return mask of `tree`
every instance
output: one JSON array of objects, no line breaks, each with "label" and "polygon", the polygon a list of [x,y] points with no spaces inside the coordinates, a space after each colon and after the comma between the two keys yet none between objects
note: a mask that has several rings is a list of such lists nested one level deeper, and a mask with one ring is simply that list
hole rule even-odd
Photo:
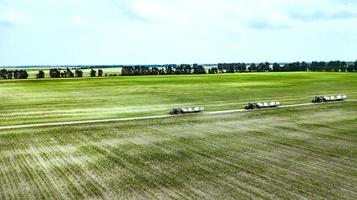
[{"label": "tree", "polygon": [[219,63],[217,67],[220,73],[224,73],[224,71],[223,64],[221,63]]},{"label": "tree", "polygon": [[194,65],[193,69],[193,73],[196,74],[206,74],[206,72],[203,66],[201,65]]},{"label": "tree", "polygon": [[217,74],[218,72],[218,68],[216,67],[209,69],[208,72],[210,74]]},{"label": "tree", "polygon": [[249,72],[256,72],[257,71],[257,67],[255,63],[252,63],[249,67],[249,69],[248,67]]},{"label": "tree", "polygon": [[318,71],[319,65],[320,64],[316,61],[313,61],[310,66],[309,69],[309,71],[313,71],[314,72]]},{"label": "tree", "polygon": [[26,70],[17,70],[13,71],[13,77],[16,79],[26,79],[28,78],[28,74]]},{"label": "tree", "polygon": [[7,71],[6,79],[12,79],[13,77],[13,72],[9,70],[10,71]]},{"label": "tree", "polygon": [[183,67],[183,74],[191,74],[192,73],[192,69],[198,66],[197,64],[193,64],[193,66],[192,66],[188,64],[185,64],[181,67]]},{"label": "tree", "polygon": [[273,71],[275,72],[279,72],[283,69],[281,67],[278,63],[274,63],[273,66]]},{"label": "tree", "polygon": [[265,63],[258,64],[260,65],[260,71],[263,72],[270,72],[271,71],[270,64],[269,62],[265,62]]},{"label": "tree", "polygon": [[130,76],[134,75],[134,71],[133,67],[126,66],[122,68],[122,76]]},{"label": "tree", "polygon": [[45,74],[44,71],[40,70],[38,73],[37,75],[36,73],[36,78],[45,78]]},{"label": "tree", "polygon": [[334,61],[331,61],[327,63],[326,67],[326,71],[331,72],[335,71],[334,70],[335,65],[336,66]]},{"label": "tree", "polygon": [[326,71],[326,64],[327,66],[326,62],[322,61],[323,62],[319,62],[319,69],[318,67],[319,70],[317,71],[323,72],[321,71]]},{"label": "tree", "polygon": [[91,77],[95,77],[96,75],[96,71],[93,69],[91,69],[90,74]]},{"label": "tree", "polygon": [[234,63],[225,63],[224,66],[226,70],[227,73],[234,73],[235,71],[235,67]]},{"label": "tree", "polygon": [[51,78],[60,78],[62,73],[57,69],[50,69],[50,70],[49,74]]},{"label": "tree", "polygon": [[150,71],[150,75],[160,75],[161,72],[160,72],[159,68],[155,67],[152,67]]},{"label": "tree", "polygon": [[354,66],[352,65],[348,65],[347,68],[347,72],[353,72],[354,70]]},{"label": "tree", "polygon": [[308,71],[309,65],[308,63],[304,62],[302,62],[300,66],[300,71]]},{"label": "tree", "polygon": [[192,69],[191,65],[187,64],[182,64],[178,66],[175,68],[175,74],[183,74],[187,73],[185,71],[185,69],[188,70]]},{"label": "tree", "polygon": [[341,61],[340,71],[342,72],[346,72],[347,68],[347,63],[343,61],[342,63]]},{"label": "tree", "polygon": [[104,70],[100,69],[98,71],[98,77],[102,77],[103,75],[103,71]]},{"label": "tree", "polygon": [[7,77],[7,70],[6,69],[2,69],[1,71],[0,69],[0,78],[2,79],[6,79]]},{"label": "tree", "polygon": [[246,72],[247,68],[246,64],[244,63],[238,63],[238,71],[242,73],[245,72]]},{"label": "tree", "polygon": [[263,72],[265,67],[265,64],[263,63],[259,63],[257,66],[257,70],[255,71],[259,72]]},{"label": "tree", "polygon": [[165,67],[165,71],[167,75],[174,74],[174,71],[175,65],[168,65]]},{"label": "tree", "polygon": [[21,78],[23,79],[27,79],[29,75],[28,75],[27,71],[23,70],[22,73]]},{"label": "tree", "polygon": [[74,74],[68,67],[65,72],[66,72],[65,75],[66,73],[66,77],[71,78],[75,77],[74,76]]},{"label": "tree", "polygon": [[80,69],[76,69],[75,72],[75,76],[78,77],[83,77],[83,71]]}]

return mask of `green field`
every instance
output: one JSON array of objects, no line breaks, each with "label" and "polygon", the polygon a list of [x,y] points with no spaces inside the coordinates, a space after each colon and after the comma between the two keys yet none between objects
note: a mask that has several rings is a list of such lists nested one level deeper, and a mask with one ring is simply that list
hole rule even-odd
[{"label": "green field", "polygon": [[120,77],[86,78],[75,79],[11,80],[0,81],[0,126],[20,124],[28,124],[45,122],[116,118],[166,114],[172,107],[191,106],[204,106],[209,110],[218,110],[242,108],[249,101],[277,100],[285,104],[290,104],[310,102],[315,95],[335,95],[340,93],[347,94],[351,98],[357,99],[357,73],[273,73],[253,74],[240,74],[172,76]]},{"label": "green field", "polygon": [[249,101],[278,100],[287,105],[310,102],[315,95],[326,95],[347,94],[351,100],[347,102],[224,114],[209,114],[205,113],[171,118],[118,122],[0,130],[0,199],[198,199],[357,199],[357,101],[357,73],[253,73],[249,74],[234,74],[174,76],[116,77],[70,79],[16,80],[0,81],[0,127],[13,125],[158,115],[166,114],[173,106],[205,106],[208,111],[240,109]]}]

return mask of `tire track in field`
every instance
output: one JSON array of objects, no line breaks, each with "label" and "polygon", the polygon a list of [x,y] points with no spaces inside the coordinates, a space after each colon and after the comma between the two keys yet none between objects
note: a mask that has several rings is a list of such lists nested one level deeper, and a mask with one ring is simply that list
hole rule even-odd
[{"label": "tire track in field", "polygon": [[[316,155],[316,158],[313,159],[321,160],[320,159],[323,154],[323,159],[329,159],[324,161],[333,164],[336,168],[340,168],[343,167],[349,170],[353,170],[356,168],[347,166],[337,163],[341,160],[332,159],[332,157],[327,157],[328,156],[324,150],[325,149],[318,148],[317,150],[316,146],[313,150],[311,147],[306,150],[300,149],[303,147],[297,147],[292,150],[294,151],[298,150],[300,152],[305,154],[308,152],[312,154],[314,150],[314,155]],[[268,141],[257,138],[253,139],[261,144],[259,145],[274,146],[279,145],[279,148],[284,148],[285,150],[283,151],[291,151],[292,147],[291,146],[287,147],[286,145],[279,143],[274,142],[274,139],[279,139],[280,137],[273,134],[272,134],[268,137],[272,140]],[[272,132],[276,132],[278,130],[274,129],[268,129]],[[221,126],[219,127],[224,126],[228,128],[231,128],[231,126],[225,125],[220,125]],[[251,126],[251,124],[241,124],[244,126]],[[249,138],[249,136],[243,136],[243,138]],[[349,161],[345,161],[348,162],[353,163],[350,159]],[[315,133],[309,132],[306,133],[313,134]],[[333,157],[337,157],[334,153]],[[255,132],[255,129],[250,130]],[[308,156],[312,159],[314,157]],[[317,155],[321,156],[317,158]],[[306,156],[308,155],[303,155]]]},{"label": "tire track in field", "polygon": [[[75,184],[78,190],[80,190],[83,194],[84,198],[99,197],[103,198],[101,193],[103,190],[102,185],[96,181],[93,177],[88,175],[85,170],[84,170],[77,164],[72,164],[76,162],[75,161],[72,156],[66,156],[61,150],[58,156],[65,162],[63,163],[58,163],[60,167],[60,168],[65,169],[73,180],[73,182],[77,182]],[[62,145],[68,152],[68,146],[64,145],[69,142],[63,138],[57,137],[55,137],[58,143]]]},{"label": "tire track in field", "polygon": [[[257,156],[243,151],[244,152],[240,152],[243,156],[240,158],[238,158],[230,152],[226,152],[223,156],[227,158],[224,160],[218,157],[214,157],[212,158],[217,159],[232,165],[242,165],[242,160],[246,160],[247,159],[246,155],[247,156],[251,159],[255,160],[258,163],[263,165],[267,165],[274,168],[279,169],[279,171],[285,171],[287,175],[288,174],[293,174],[297,176],[301,175],[303,175],[299,173],[291,170],[290,169],[286,169],[273,163],[267,162],[262,161],[260,157]],[[282,183],[284,179],[298,183],[294,178],[283,174],[284,175],[278,174],[280,175],[275,174],[274,177],[269,177],[271,180],[280,181],[275,178],[281,179]],[[308,195],[308,196],[312,196],[313,194],[311,191],[304,190],[300,191]],[[299,182],[299,184],[312,187],[314,186],[309,183],[303,183]],[[214,143],[210,142],[210,145],[216,145],[216,143]],[[236,164],[236,163],[240,163],[241,164]],[[264,177],[267,178],[269,178],[268,177]]]},{"label": "tire track in field", "polygon": [[[194,172],[195,175],[199,177],[205,177],[206,181],[210,181],[210,185],[204,185],[207,187],[219,187],[223,185],[229,186],[230,187],[237,191],[241,196],[245,196],[246,198],[250,198],[254,199],[254,197],[261,195],[264,193],[264,195],[269,195],[274,196],[270,194],[265,192],[264,190],[260,190],[260,188],[258,188],[259,192],[257,192],[255,187],[253,186],[248,186],[241,180],[237,182],[238,181],[227,181],[225,177],[220,176],[216,175],[210,170],[200,164],[199,168],[204,171],[204,173],[200,173]],[[162,151],[167,151],[173,154],[177,151],[177,149],[164,146],[159,145],[161,144],[153,143],[155,144],[151,144]],[[195,192],[195,188],[190,188],[193,187],[189,184],[185,183],[183,184],[192,192],[199,196],[201,195],[196,193],[198,192]],[[150,129],[161,135],[163,132],[158,129],[154,128],[151,127]],[[179,175],[182,176],[180,177],[185,176],[186,180],[189,180],[193,177],[188,177],[184,175]],[[211,192],[209,195],[213,197],[215,193]],[[270,197],[269,199],[275,199]],[[252,196],[253,194],[257,196]],[[196,154],[196,156],[200,156],[198,155]],[[207,192],[204,193],[208,194]],[[171,169],[173,169],[172,166]],[[210,177],[213,176],[215,177]]]},{"label": "tire track in field", "polygon": [[[43,181],[43,177],[42,174],[34,172],[36,171],[36,167],[32,165],[31,164],[33,160],[32,159],[32,155],[30,154],[18,153],[15,158],[17,158],[17,164],[20,169],[21,169],[18,173],[22,172],[23,173],[20,173],[26,177],[28,182],[30,182],[31,186],[28,185],[27,187],[30,187],[33,193],[32,198],[40,198],[44,199],[53,198],[56,196],[52,196],[49,192],[48,185]],[[19,149],[18,151],[21,152],[21,148],[22,149],[26,148],[25,147],[24,143],[17,145]],[[24,137],[21,137],[21,140],[28,140]],[[36,187],[31,187],[34,186]]]},{"label": "tire track in field", "polygon": [[[287,178],[279,176],[281,180],[278,180],[268,176],[259,173],[255,171],[256,167],[258,167],[250,163],[242,162],[241,161],[245,159],[243,158],[233,158],[232,155],[228,155],[227,153],[224,153],[224,156],[228,157],[230,159],[223,159],[206,152],[202,152],[202,148],[199,148],[197,143],[193,145],[184,141],[177,141],[180,145],[193,152],[199,157],[205,159],[209,159],[216,162],[217,163],[222,163],[229,166],[237,168],[241,170],[249,173],[256,177],[262,178],[268,182],[272,181],[279,185],[279,190],[283,190],[286,193],[296,197],[300,199],[306,199],[305,197],[293,191],[292,192],[290,188],[285,188],[286,184],[283,180]],[[171,133],[172,129],[171,128],[167,128],[166,130],[170,130],[165,132],[167,134]],[[178,139],[178,136],[174,134],[170,134],[171,137],[174,137]],[[200,169],[206,169],[201,165],[199,165]],[[217,175],[213,175],[216,177],[221,179],[223,178]],[[261,188],[260,185],[258,188],[261,190],[265,190],[265,188]],[[209,145],[212,145],[216,143],[210,142]],[[248,181],[242,180],[241,179],[242,183],[246,182]],[[236,164],[239,163],[241,164]]]},{"label": "tire track in field", "polygon": [[[2,126],[1,125],[0,130],[7,130],[16,129],[29,128],[42,127],[57,126],[74,125],[87,124],[104,123],[115,122],[136,121],[141,120],[156,119],[160,119],[176,117],[182,116],[184,115],[157,115],[155,116],[134,117],[124,118],[107,119],[91,120],[76,121],[58,122],[44,123],[32,124],[14,125],[6,126]],[[203,113],[204,114],[208,115],[227,114],[241,112],[248,112],[247,110],[243,109],[236,109],[234,110],[230,110],[214,111]],[[280,106],[277,108],[264,109],[264,110],[268,110],[284,108],[292,108],[296,107],[315,106],[320,105],[322,104],[306,103],[301,103],[303,104],[298,104],[284,105]],[[333,104],[342,103],[340,102],[331,102],[327,104]],[[357,102],[357,100],[349,100],[345,102]],[[194,115],[192,114],[187,114],[187,116],[190,115]],[[328,103],[323,104],[324,105]]]},{"label": "tire track in field", "polygon": [[[9,177],[12,177],[12,175],[10,170],[4,167],[0,167],[1,173],[3,174],[3,178],[1,178],[2,182],[3,182],[2,187],[3,185],[1,192],[2,199],[15,199],[20,197],[16,196],[16,194],[18,194],[15,186],[14,185],[13,181],[10,181],[14,179]],[[8,159],[4,159],[6,158],[3,156],[0,157],[0,162],[3,163],[7,163]]]},{"label": "tire track in field", "polygon": [[[166,187],[169,192],[180,192],[175,189],[170,188],[168,184],[167,180],[170,179],[170,174],[165,173],[161,175],[164,175],[163,179],[166,181],[162,181],[164,182],[159,181],[161,186]],[[154,174],[159,175],[161,172],[151,168],[143,167],[137,168],[137,170],[139,172]],[[210,179],[210,182],[214,181],[215,188],[216,187],[218,187],[223,184],[224,185],[221,181],[213,180]],[[140,159],[135,162],[135,163],[139,162],[142,166],[144,161],[143,159],[137,158]],[[162,152],[163,150],[163,148],[158,146],[155,144],[149,144],[159,148]],[[130,144],[134,145],[138,143],[131,141],[127,143]],[[132,155],[127,155],[125,160],[126,160],[132,157]],[[199,176],[205,176],[204,173],[196,174]],[[227,187],[231,187],[232,189],[232,185],[226,185]],[[185,180],[183,183],[187,187]],[[246,193],[246,195],[250,195],[250,193]],[[183,197],[181,193],[181,198],[184,198],[184,195]],[[116,153],[114,153],[114,155],[119,155]],[[166,195],[169,195],[169,193],[166,193]],[[192,194],[190,191],[189,194]],[[253,198],[251,195],[250,198]],[[105,146],[101,146],[102,148]],[[164,150],[167,151],[167,149]],[[121,156],[122,158],[124,157],[122,156]],[[248,198],[248,197],[249,196],[245,197]],[[152,137],[154,136],[149,136]],[[161,191],[164,192],[166,191]],[[195,196],[191,197],[192,198]]]},{"label": "tire track in field", "polygon": [[[274,163],[276,164],[272,164],[276,167],[280,167],[278,168],[282,169],[282,166],[278,166],[277,164],[279,163]],[[296,172],[301,171],[301,170],[302,169],[297,168],[295,169],[294,170],[294,171],[299,170]],[[261,162],[262,162],[261,158],[259,159],[257,160]],[[211,142],[210,144],[213,145],[215,144]],[[339,189],[344,189],[345,191],[345,188],[341,188]],[[304,173],[305,171],[306,170],[302,170]],[[309,173],[311,175],[315,175],[310,173]],[[351,190],[347,190],[350,192],[351,192]],[[327,177],[332,178],[330,176]],[[219,146],[222,144],[218,145]],[[254,158],[254,155],[253,156]]]},{"label": "tire track in field", "polygon": [[[253,138],[261,145],[270,146],[279,146],[279,148],[284,148],[284,151],[294,152],[297,153],[297,151],[305,155],[303,156],[305,157],[309,157],[309,158],[321,161],[321,158],[323,158],[324,162],[328,162],[328,163],[333,165],[336,168],[340,168],[342,167],[348,169],[349,171],[354,170],[356,169],[354,165],[347,166],[339,163],[342,160],[333,159],[333,157],[339,156],[333,153],[331,158],[331,154],[327,154],[325,150],[320,148],[316,147],[313,148],[299,145],[291,146],[286,146],[286,144],[274,142],[274,139],[279,139],[280,137],[273,134],[270,134],[269,138],[272,139],[269,141],[257,138]],[[314,153],[315,157],[313,157],[306,155],[308,152],[309,154]],[[352,160],[345,160],[345,162],[354,163]],[[244,136],[242,137],[247,139],[250,137],[248,136]],[[269,131],[273,132],[278,130],[273,129]],[[306,132],[310,134],[315,134],[311,132],[310,132]],[[226,125],[227,128],[230,128],[230,126]],[[219,125],[222,126],[226,126],[224,125]],[[246,143],[249,144],[251,143]]]},{"label": "tire track in field", "polygon": [[[222,177],[213,174],[210,170],[206,168],[202,168],[200,165],[200,169],[204,171],[204,173],[199,173],[194,172],[198,177],[202,177],[202,176],[206,177],[209,182],[214,185],[215,188],[224,185],[231,188],[232,189],[236,190],[239,194],[248,198],[254,199],[255,196],[252,196],[253,191],[247,191],[247,188],[245,188],[241,185],[237,185],[231,182],[224,181]],[[172,149],[168,149],[160,146],[158,144],[154,143],[149,145],[154,146],[163,152],[167,152],[167,151],[174,154],[174,152]],[[190,188],[190,193],[193,192],[191,188],[183,180],[183,184],[187,187]],[[164,174],[166,178],[165,180],[170,178],[170,174],[164,173]],[[215,178],[208,176],[208,174],[212,176],[213,175],[217,177]],[[190,180],[190,178],[184,175],[187,180]],[[259,193],[255,192],[255,195],[258,195],[262,193]],[[159,172],[155,171],[155,170],[151,172],[157,173]],[[210,195],[213,196],[212,192]],[[182,177],[182,175],[179,176]],[[190,197],[193,198],[195,197]]]},{"label": "tire track in field", "polygon": [[[209,183],[215,185],[214,187],[220,187],[223,185],[233,188],[243,196],[243,193],[246,198],[250,198],[254,199],[259,197],[260,198],[271,199],[275,199],[277,198],[275,194],[274,193],[273,195],[271,191],[266,191],[266,188],[262,188],[260,187],[256,184],[252,184],[252,180],[243,180],[243,179],[239,177],[234,177],[238,180],[227,180],[227,177],[215,174],[212,170],[204,166],[200,163],[198,167],[205,172],[201,174],[195,173],[196,176],[202,177],[202,176],[206,178],[206,182],[207,181],[211,182]],[[163,149],[168,150],[166,146],[164,147],[161,146],[157,144],[153,144],[161,149]],[[150,128],[158,133],[163,133],[163,132],[158,129],[154,128]],[[178,150],[174,148],[172,150],[170,147],[169,152],[173,153]],[[201,154],[199,154],[195,153],[195,156],[203,158]],[[185,146],[186,144],[187,143],[181,142],[177,142],[181,145]],[[171,137],[175,137],[176,138],[177,136],[171,134]],[[216,165],[217,164],[219,163],[215,161]],[[166,135],[168,133],[166,132],[165,132]],[[249,182],[248,186],[247,182]],[[210,177],[213,176],[215,177]]]},{"label": "tire track in field", "polygon": [[[324,169],[322,168],[331,169],[341,172],[340,167],[346,167],[342,165],[338,166],[331,165],[332,161],[323,160],[319,159],[316,157],[307,156],[306,154],[311,152],[304,152],[306,151],[301,152],[297,149],[293,150],[289,149],[282,145],[278,146],[280,147],[278,148],[282,150],[282,155],[288,156],[291,155],[298,155],[311,160],[315,160],[319,161],[319,163],[309,164],[309,166],[310,166],[316,170],[320,171],[324,173],[334,174],[336,176],[340,177],[341,180],[348,179],[354,182],[356,182],[357,178],[349,177],[348,175],[344,175],[333,171],[323,171]],[[264,140],[256,140],[260,142],[259,144],[262,145],[266,146],[258,149],[262,152],[260,153],[268,156],[272,156],[274,154],[264,152],[265,148],[269,146],[274,146],[278,145],[276,143],[266,142],[266,144],[263,144]],[[306,164],[297,162],[295,161],[290,161],[300,165],[306,166]],[[242,145],[249,147],[250,143],[247,143],[243,142]],[[256,146],[254,150],[257,150],[258,146],[257,148]],[[321,165],[323,163],[326,165]],[[337,162],[339,161],[334,161]]]}]

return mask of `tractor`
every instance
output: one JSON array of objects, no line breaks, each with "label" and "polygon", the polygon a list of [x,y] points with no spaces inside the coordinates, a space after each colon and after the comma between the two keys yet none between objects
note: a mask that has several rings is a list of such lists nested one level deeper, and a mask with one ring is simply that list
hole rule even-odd
[{"label": "tractor", "polygon": [[320,96],[316,96],[312,101],[312,103],[321,103],[325,102],[325,101],[324,97]]},{"label": "tractor", "polygon": [[272,108],[277,107],[281,105],[280,102],[274,101],[273,102],[267,103],[268,102],[262,103],[248,103],[245,107],[246,110],[263,109],[266,108]]},{"label": "tractor", "polygon": [[316,96],[312,101],[312,103],[322,103],[331,102],[344,101],[348,98],[347,97],[346,95],[339,95],[335,96]]},{"label": "tractor", "polygon": [[257,108],[255,103],[248,103],[245,107],[246,110],[253,110]]},{"label": "tractor", "polygon": [[187,114],[194,113],[199,113],[204,111],[204,108],[202,107],[197,107],[193,108],[174,108],[168,113],[171,115]]}]

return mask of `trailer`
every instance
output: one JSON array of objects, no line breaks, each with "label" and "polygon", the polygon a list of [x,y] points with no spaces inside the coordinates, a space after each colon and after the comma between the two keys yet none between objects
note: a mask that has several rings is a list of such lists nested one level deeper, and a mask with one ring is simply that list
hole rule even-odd
[{"label": "trailer", "polygon": [[196,107],[192,108],[174,108],[168,113],[172,115],[186,114],[195,113],[199,113],[204,111],[204,107]]},{"label": "trailer", "polygon": [[312,103],[322,103],[333,102],[344,101],[348,98],[347,97],[346,95],[337,95],[335,96],[315,96],[315,97],[312,101]]},{"label": "trailer", "polygon": [[270,102],[256,103],[248,103],[245,107],[246,110],[263,109],[266,108],[273,108],[278,107],[282,104],[281,103],[277,101],[274,101],[269,103]]}]

